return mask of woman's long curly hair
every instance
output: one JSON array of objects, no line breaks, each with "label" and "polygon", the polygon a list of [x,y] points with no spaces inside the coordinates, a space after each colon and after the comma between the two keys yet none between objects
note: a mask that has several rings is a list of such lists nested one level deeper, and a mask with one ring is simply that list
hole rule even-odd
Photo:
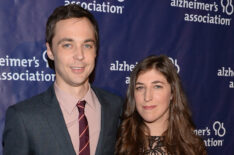
[{"label": "woman's long curly hair", "polygon": [[185,94],[183,90],[181,81],[176,69],[173,63],[168,57],[164,55],[158,56],[150,56],[146,58],[136,65],[134,69],[131,74],[129,88],[128,86],[127,95],[122,118],[123,119],[119,130],[115,154],[120,155],[135,155],[142,154],[142,150],[146,149],[148,145],[148,138],[146,137],[150,135],[149,128],[145,124],[143,119],[138,113],[136,109],[136,104],[134,96],[134,92],[137,78],[138,78],[139,74],[143,73],[152,69],[156,70],[163,74],[169,84],[170,84],[173,97],[170,104],[169,108],[168,129],[163,133],[164,141],[163,141],[168,153],[176,155],[206,155],[206,149],[204,143],[201,138],[195,135],[194,131],[195,127],[193,123]]}]

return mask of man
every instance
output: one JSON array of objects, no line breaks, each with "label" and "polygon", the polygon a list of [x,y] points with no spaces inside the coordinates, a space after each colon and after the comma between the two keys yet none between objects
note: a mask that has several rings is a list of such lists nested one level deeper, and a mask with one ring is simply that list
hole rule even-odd
[{"label": "man", "polygon": [[[45,92],[20,103],[12,106],[7,110],[5,127],[3,137],[3,154],[6,155],[88,155],[109,155],[114,154],[114,148],[122,103],[120,98],[97,88],[91,86],[89,82],[90,76],[95,66],[95,61],[99,44],[98,31],[97,23],[91,13],[76,5],[69,5],[56,8],[47,21],[46,34],[46,39],[47,55],[52,62],[51,66],[55,68],[56,79],[53,85]],[[84,128],[82,122],[86,122]],[[79,110],[83,108],[83,113]]]}]

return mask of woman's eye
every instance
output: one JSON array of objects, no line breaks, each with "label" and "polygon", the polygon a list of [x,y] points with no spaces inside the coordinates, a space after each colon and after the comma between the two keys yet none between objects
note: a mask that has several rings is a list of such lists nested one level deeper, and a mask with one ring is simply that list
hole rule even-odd
[{"label": "woman's eye", "polygon": [[138,90],[136,91],[143,90],[144,87],[142,86],[138,86],[134,89]]},{"label": "woman's eye", "polygon": [[157,88],[162,88],[162,86],[160,85],[155,85],[154,88],[159,89]]}]

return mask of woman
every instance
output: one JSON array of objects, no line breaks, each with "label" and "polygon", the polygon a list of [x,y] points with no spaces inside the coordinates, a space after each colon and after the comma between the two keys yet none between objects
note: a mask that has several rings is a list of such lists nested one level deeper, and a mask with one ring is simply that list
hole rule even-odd
[{"label": "woman", "polygon": [[194,134],[194,130],[195,128],[191,118],[191,113],[189,109],[185,94],[182,88],[182,84],[178,75],[176,69],[170,59],[166,56],[152,56],[148,57],[136,65],[136,66],[131,75],[130,82],[127,93],[127,100],[124,108],[123,116],[123,120],[119,130],[119,134],[116,146],[116,155],[137,155],[139,154],[148,155],[207,155],[204,143],[201,138]]}]

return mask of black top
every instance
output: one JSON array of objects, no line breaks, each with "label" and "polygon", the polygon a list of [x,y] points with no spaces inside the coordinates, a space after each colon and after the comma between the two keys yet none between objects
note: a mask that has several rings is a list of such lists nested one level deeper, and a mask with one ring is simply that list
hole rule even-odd
[{"label": "black top", "polygon": [[149,139],[149,148],[148,148],[142,152],[145,152],[142,154],[147,155],[169,155],[169,153],[167,153],[166,148],[163,143],[163,137],[159,136],[150,136]]}]

